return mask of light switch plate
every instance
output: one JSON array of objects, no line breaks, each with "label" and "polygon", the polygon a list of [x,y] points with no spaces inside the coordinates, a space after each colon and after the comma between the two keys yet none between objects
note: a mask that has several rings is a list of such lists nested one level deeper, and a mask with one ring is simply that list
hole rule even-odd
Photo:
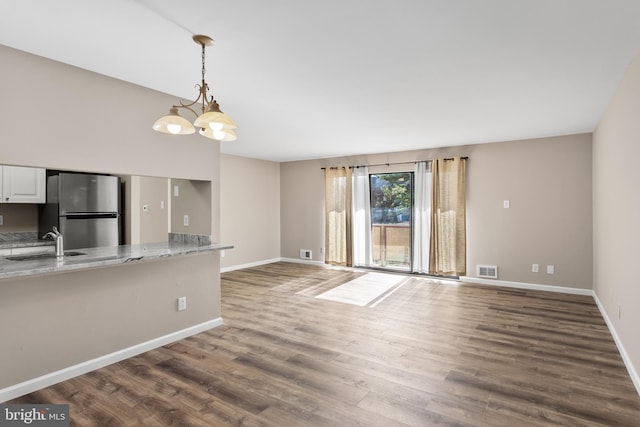
[{"label": "light switch plate", "polygon": [[504,200],[503,203],[503,207],[506,209],[510,208],[510,201],[508,200]]}]

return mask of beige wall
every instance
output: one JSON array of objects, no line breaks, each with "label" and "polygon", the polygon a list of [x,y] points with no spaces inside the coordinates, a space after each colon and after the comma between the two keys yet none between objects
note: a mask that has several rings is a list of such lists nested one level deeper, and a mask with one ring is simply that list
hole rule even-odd
[{"label": "beige wall", "polygon": [[[219,231],[219,143],[196,135],[175,137],[154,132],[150,126],[177,98],[1,46],[0,47],[0,93],[7,102],[0,103],[0,118],[6,126],[0,126],[0,163],[62,169],[200,180],[209,182],[211,217],[205,229],[216,236]],[[0,324],[13,326],[0,328],[0,388],[100,355],[116,351],[220,316],[219,285],[219,253],[209,255],[188,257],[87,271],[35,277],[27,280],[1,280]],[[191,296],[187,312],[176,313],[175,299],[187,292]],[[61,340],[37,340],[43,333]],[[33,113],[39,117],[34,123]]]},{"label": "beige wall", "polygon": [[[171,179],[170,185],[171,197],[171,233],[179,233],[211,235],[211,193],[210,182],[202,181]],[[188,215],[188,225],[185,226],[184,216]],[[176,197],[175,187],[178,187],[178,194]]]},{"label": "beige wall", "polygon": [[[218,307],[220,296],[218,255],[209,254],[172,258],[76,272],[43,276],[1,282],[0,317],[4,326],[0,332],[2,351],[0,355],[0,388],[49,373],[58,369],[85,361],[205,322],[220,316]],[[188,309],[183,312],[176,311],[176,297],[187,296]]]},{"label": "beige wall", "polygon": [[[469,156],[468,169],[468,230],[467,275],[475,277],[477,264],[499,265],[499,280],[587,289],[592,289],[592,257],[591,134],[569,136],[396,153],[282,163],[281,168],[282,256],[286,258],[298,258],[300,249],[312,249],[314,260],[324,260],[320,250],[324,245],[324,184],[322,167],[341,165],[388,163],[431,159],[436,157]],[[541,273],[531,273],[532,263],[540,263]],[[547,264],[555,265],[555,275],[545,273]],[[510,209],[503,209],[503,200],[510,200]]]},{"label": "beige wall", "polygon": [[[3,122],[12,124],[0,129],[0,143],[3,149],[0,153],[0,164],[22,165],[117,174],[211,180],[217,175],[211,166],[219,149],[219,144],[212,140],[195,135],[175,137],[151,131],[151,126],[178,98],[19,51],[0,45],[2,64],[0,68],[0,88],[3,98],[12,101],[0,103]],[[35,125],[32,114],[40,111]],[[70,120],[71,126],[60,125]]]},{"label": "beige wall", "polygon": [[[169,229],[169,214],[170,210],[168,193],[170,180],[166,178],[143,177],[139,177],[140,183],[140,204],[139,208],[140,218],[140,243],[167,242]],[[208,203],[200,221],[209,221],[210,225],[211,194],[209,189],[208,198]]]},{"label": "beige wall", "polygon": [[[170,202],[168,195],[169,179],[165,178],[131,176],[126,178],[126,200],[129,206],[125,217],[128,227],[127,243],[136,244],[145,243],[168,242]],[[205,219],[211,218],[208,211]]]},{"label": "beige wall", "polygon": [[639,260],[640,228],[640,169],[637,162],[640,157],[640,52],[638,52],[610,103],[594,134],[593,164],[594,168],[594,271],[595,291],[617,333],[636,372],[636,386],[640,388],[638,375],[640,368],[640,342],[638,331],[640,323],[640,287],[635,268]]},{"label": "beige wall", "polygon": [[[476,276],[476,264],[499,265],[499,280],[592,289],[592,196],[591,173],[591,134],[579,135],[476,146],[470,155],[468,182],[468,276]],[[555,275],[546,274],[546,265],[554,265]],[[540,273],[532,273],[532,263],[540,264]],[[503,200],[510,200],[510,209],[503,208]]]},{"label": "beige wall", "polygon": [[221,229],[221,241],[234,245],[234,249],[226,251],[225,257],[221,259],[221,266],[225,268],[250,264],[280,258],[280,163],[226,155],[222,155],[220,167],[221,175],[221,221],[223,225]]},{"label": "beige wall", "polygon": [[3,215],[3,224],[0,228],[0,233],[19,232],[38,232],[38,205],[34,204],[18,204],[0,203],[0,215]]},{"label": "beige wall", "polygon": [[[199,181],[139,176],[120,176],[125,184],[125,243],[132,244],[167,242],[169,232],[211,235],[211,190],[209,181]],[[184,227],[184,215],[189,215],[189,225]],[[174,194],[173,186],[178,186],[178,197]]]},{"label": "beige wall", "polygon": [[314,160],[282,163],[280,171],[281,225],[281,256],[285,258],[299,259],[299,249],[312,250],[312,260],[324,262],[323,250],[325,241],[324,222],[324,177],[323,172],[320,168],[327,165],[339,165],[342,159],[336,159],[336,163],[332,163],[328,160]]}]

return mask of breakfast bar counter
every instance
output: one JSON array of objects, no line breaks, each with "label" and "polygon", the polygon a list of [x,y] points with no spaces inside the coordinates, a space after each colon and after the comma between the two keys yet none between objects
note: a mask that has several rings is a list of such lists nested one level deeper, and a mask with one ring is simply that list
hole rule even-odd
[{"label": "breakfast bar counter", "polygon": [[44,274],[66,272],[128,263],[149,260],[188,255],[209,253],[220,250],[230,249],[234,246],[217,243],[206,244],[166,243],[154,243],[153,244],[125,245],[106,247],[66,250],[63,259],[57,259],[53,253],[47,252],[17,256],[7,256],[0,258],[0,279],[15,278]]}]

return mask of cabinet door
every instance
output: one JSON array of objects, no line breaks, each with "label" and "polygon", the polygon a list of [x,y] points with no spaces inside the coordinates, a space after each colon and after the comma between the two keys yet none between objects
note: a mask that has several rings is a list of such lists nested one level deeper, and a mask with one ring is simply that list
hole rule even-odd
[{"label": "cabinet door", "polygon": [[5,203],[45,203],[46,192],[45,191],[45,178],[46,173],[45,169],[37,168],[10,166],[3,166],[2,171],[2,201]]}]

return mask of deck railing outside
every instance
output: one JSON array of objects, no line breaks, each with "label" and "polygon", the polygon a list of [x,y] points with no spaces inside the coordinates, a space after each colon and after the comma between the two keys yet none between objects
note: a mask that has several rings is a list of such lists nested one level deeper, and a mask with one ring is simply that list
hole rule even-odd
[{"label": "deck railing outside", "polygon": [[390,268],[404,270],[410,270],[411,266],[411,230],[410,225],[407,221],[406,223],[383,224],[372,224],[372,231],[373,257],[373,264],[377,267]]}]

